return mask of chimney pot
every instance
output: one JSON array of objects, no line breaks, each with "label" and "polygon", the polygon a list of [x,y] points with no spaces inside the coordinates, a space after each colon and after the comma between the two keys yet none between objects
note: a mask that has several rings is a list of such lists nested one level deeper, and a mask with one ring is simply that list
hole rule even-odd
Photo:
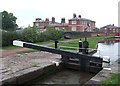
[{"label": "chimney pot", "polygon": [[73,18],[77,17],[76,16],[75,12],[73,15]]},{"label": "chimney pot", "polygon": [[40,21],[42,19],[40,18],[36,18],[36,21]]},{"label": "chimney pot", "polygon": [[46,18],[46,22],[49,22],[49,20],[50,19]]},{"label": "chimney pot", "polygon": [[81,15],[77,16],[80,18],[81,18]]},{"label": "chimney pot", "polygon": [[65,18],[62,18],[61,21],[61,23],[65,23]]}]

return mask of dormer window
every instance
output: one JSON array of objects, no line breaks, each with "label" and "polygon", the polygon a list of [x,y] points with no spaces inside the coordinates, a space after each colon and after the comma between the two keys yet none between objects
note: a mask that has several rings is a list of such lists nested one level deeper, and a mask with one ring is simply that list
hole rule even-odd
[{"label": "dormer window", "polygon": [[72,24],[76,24],[76,23],[75,19],[73,22],[72,20]]}]

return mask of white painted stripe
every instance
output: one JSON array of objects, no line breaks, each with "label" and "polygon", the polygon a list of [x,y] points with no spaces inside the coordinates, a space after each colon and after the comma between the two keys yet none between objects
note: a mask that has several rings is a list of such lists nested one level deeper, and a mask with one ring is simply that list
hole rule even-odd
[{"label": "white painted stripe", "polygon": [[18,46],[23,47],[23,43],[26,43],[21,41],[15,40],[14,39],[13,44],[14,46]]},{"label": "white painted stripe", "polygon": [[110,72],[111,68],[104,68],[102,69],[109,70]]}]

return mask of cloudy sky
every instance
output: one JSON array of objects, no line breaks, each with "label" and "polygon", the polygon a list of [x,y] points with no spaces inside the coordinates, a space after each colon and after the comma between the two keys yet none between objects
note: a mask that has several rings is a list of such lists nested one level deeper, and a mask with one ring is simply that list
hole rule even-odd
[{"label": "cloudy sky", "polygon": [[60,22],[62,17],[64,17],[66,18],[66,22],[68,22],[68,18],[69,19],[73,17],[73,13],[76,13],[78,15],[80,14],[83,18],[92,19],[90,20],[96,21],[96,27],[101,27],[105,25],[111,24],[115,24],[115,26],[118,26],[118,3],[120,0],[1,0],[0,3],[0,12],[1,12],[5,10],[9,12],[12,12],[17,18],[17,23],[19,26],[20,28],[21,26],[28,27],[26,26],[31,25],[32,27],[34,20],[35,22],[35,18],[43,18],[41,19],[45,20],[45,18],[49,18],[50,21],[52,17],[55,17],[57,22]]}]

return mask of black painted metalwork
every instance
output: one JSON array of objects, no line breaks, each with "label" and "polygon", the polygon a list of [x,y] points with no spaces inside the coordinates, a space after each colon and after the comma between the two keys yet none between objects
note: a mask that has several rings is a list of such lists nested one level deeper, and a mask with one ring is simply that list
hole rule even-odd
[{"label": "black painted metalwork", "polygon": [[59,43],[56,39],[55,41],[55,48],[57,48],[57,43]]},{"label": "black painted metalwork", "polygon": [[[92,64],[90,62],[94,62],[92,63],[95,64],[97,63],[93,63],[96,62],[102,64],[103,60],[102,58],[89,55],[77,53],[78,52],[73,52],[61,49],[48,47],[46,46],[39,45],[30,43],[23,43],[23,47],[34,49],[48,52],[52,53],[59,54],[62,56],[61,60],[65,63],[72,61],[73,62],[78,62],[78,63],[80,66],[80,70],[84,71],[88,70],[86,68]],[[70,58],[77,58],[78,60],[79,61],[70,60]],[[99,65],[99,67],[102,67],[102,65]]]},{"label": "black painted metalwork", "polygon": [[80,38],[79,45],[79,52],[82,52],[82,42]]},{"label": "black painted metalwork", "polygon": [[86,48],[89,48],[89,44],[86,37],[85,36],[85,41],[83,43],[83,48],[85,49],[81,50],[84,52],[81,53],[85,54],[88,54],[88,49]]}]

